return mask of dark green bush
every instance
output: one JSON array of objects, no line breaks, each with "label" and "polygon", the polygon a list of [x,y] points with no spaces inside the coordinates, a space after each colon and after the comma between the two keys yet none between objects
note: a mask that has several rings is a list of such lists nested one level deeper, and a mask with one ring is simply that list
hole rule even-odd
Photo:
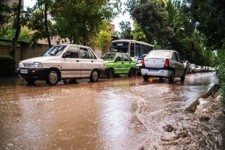
[{"label": "dark green bush", "polygon": [[225,49],[221,49],[223,50],[219,50],[218,53],[218,59],[219,57],[218,62],[218,74],[217,74],[219,79],[220,89],[223,99],[223,103],[225,104]]},{"label": "dark green bush", "polygon": [[9,56],[8,56],[2,55],[4,56],[0,56],[0,77],[4,77],[11,76],[15,74],[15,61],[13,57]]}]

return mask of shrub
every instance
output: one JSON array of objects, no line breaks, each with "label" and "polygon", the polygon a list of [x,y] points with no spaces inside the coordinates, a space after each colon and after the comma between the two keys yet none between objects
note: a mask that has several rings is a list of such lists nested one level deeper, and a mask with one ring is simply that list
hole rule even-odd
[{"label": "shrub", "polygon": [[218,75],[220,87],[220,90],[223,98],[223,102],[225,105],[225,50],[223,49],[222,49],[218,51],[218,59],[219,57],[218,62]]},{"label": "shrub", "polygon": [[5,55],[1,56],[0,57],[0,77],[2,77],[11,76],[15,74],[15,61],[13,57],[9,56],[3,56]]}]

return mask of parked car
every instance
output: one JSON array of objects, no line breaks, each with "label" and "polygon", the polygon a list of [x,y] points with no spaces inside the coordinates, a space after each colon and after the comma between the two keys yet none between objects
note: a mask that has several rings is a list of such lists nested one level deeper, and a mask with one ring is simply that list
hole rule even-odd
[{"label": "parked car", "polygon": [[194,64],[190,64],[190,73],[196,73],[197,72],[196,67],[196,65]]},{"label": "parked car", "polygon": [[149,77],[153,77],[168,78],[171,83],[173,83],[175,77],[180,77],[181,81],[183,82],[185,79],[186,72],[185,71],[185,67],[181,60],[180,56],[178,52],[173,50],[153,50],[148,53],[148,54],[144,59],[142,62],[142,66],[141,73],[143,77],[144,81],[148,81]]},{"label": "parked car", "polygon": [[65,44],[61,45],[57,45],[52,47],[48,50],[46,52],[43,56],[20,61],[18,71],[19,75],[26,80],[29,84],[34,84],[36,80],[45,80],[48,85],[56,85],[58,81],[63,80],[70,79],[85,78],[89,78],[93,82],[97,81],[100,75],[104,74],[104,64],[102,59],[98,58],[91,48],[86,46],[81,45],[69,44]]},{"label": "parked car", "polygon": [[116,75],[122,74],[126,74],[130,77],[135,76],[136,74],[136,62],[132,61],[131,57],[126,53],[112,52],[108,53],[106,53],[102,59],[103,59],[106,67],[105,73],[107,77],[107,78],[111,78],[115,76]]},{"label": "parked car", "polygon": [[189,64],[188,60],[185,60],[183,63],[185,68],[186,74],[190,72],[190,62]]}]

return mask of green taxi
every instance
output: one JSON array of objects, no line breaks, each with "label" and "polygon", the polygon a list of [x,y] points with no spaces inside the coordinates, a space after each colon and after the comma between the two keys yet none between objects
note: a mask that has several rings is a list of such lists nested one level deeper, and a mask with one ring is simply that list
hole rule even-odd
[{"label": "green taxi", "polygon": [[112,52],[108,53],[106,53],[102,58],[106,67],[105,73],[108,79],[109,78],[113,78],[115,75],[126,74],[130,77],[136,76],[136,62],[132,61],[131,57],[126,53]]}]

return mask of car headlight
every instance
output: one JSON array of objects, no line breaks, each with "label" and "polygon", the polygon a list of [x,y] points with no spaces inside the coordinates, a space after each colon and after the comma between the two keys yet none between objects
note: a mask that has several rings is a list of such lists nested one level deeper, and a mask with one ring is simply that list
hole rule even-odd
[{"label": "car headlight", "polygon": [[19,64],[19,68],[22,68],[23,67],[23,63],[20,62]]},{"label": "car headlight", "polygon": [[43,65],[39,62],[34,62],[32,65],[33,68],[41,68],[42,66]]}]

